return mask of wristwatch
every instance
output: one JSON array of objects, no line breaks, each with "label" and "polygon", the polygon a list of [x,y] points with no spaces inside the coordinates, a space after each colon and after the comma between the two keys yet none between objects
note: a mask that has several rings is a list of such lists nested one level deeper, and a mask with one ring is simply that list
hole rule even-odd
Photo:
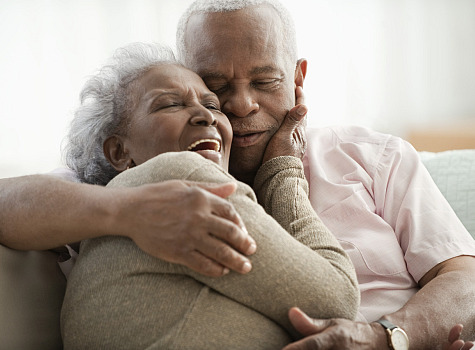
[{"label": "wristwatch", "polygon": [[393,350],[409,350],[409,340],[407,335],[403,329],[399,327],[394,325],[388,321],[383,319],[376,321],[376,322],[382,325],[385,330],[387,334],[387,337],[389,348]]}]

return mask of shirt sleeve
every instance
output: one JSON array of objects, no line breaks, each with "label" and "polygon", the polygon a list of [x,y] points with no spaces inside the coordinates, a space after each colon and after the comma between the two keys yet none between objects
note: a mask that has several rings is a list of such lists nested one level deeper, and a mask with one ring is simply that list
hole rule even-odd
[{"label": "shirt sleeve", "polygon": [[475,255],[474,241],[432,179],[429,173],[421,161],[418,154],[410,144],[397,137],[390,137],[378,164],[374,180],[374,187],[376,211],[393,228],[404,255],[408,270],[416,281],[420,280],[432,267],[448,259],[461,255]]}]

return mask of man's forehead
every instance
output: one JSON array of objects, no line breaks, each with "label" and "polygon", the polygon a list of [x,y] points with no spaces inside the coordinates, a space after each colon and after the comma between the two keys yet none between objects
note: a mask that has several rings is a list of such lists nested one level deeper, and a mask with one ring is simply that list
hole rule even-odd
[{"label": "man's forehead", "polygon": [[[259,5],[249,6],[241,9],[217,12],[195,12],[191,14],[188,20],[188,25],[192,22],[204,24],[201,29],[206,30],[210,24],[220,24],[227,25],[231,22],[248,22],[265,23],[278,21],[281,22],[280,17],[276,10],[271,6],[267,4],[261,4]],[[196,30],[201,28],[195,27]]]},{"label": "man's forehead", "polygon": [[189,17],[185,32],[185,46],[189,47],[197,40],[203,43],[213,43],[223,41],[237,43],[241,40],[241,44],[245,44],[246,42],[259,40],[259,36],[274,40],[282,40],[283,28],[282,23],[277,13],[272,7],[264,6],[254,6],[234,11],[205,13],[201,12],[194,13]]}]

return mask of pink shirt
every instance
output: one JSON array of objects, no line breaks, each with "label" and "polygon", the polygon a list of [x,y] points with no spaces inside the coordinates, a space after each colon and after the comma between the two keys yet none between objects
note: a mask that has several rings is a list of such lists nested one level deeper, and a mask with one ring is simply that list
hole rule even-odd
[{"label": "pink shirt", "polygon": [[349,255],[355,266],[360,286],[361,302],[358,320],[371,322],[400,309],[419,289],[417,283],[433,266],[450,258],[461,255],[475,255],[475,242],[438,189],[424,165],[420,162],[418,154],[411,145],[397,137],[379,133],[360,127],[336,127],[332,128],[307,129],[308,149],[304,162],[306,175],[310,185],[310,199],[316,212],[338,239]]}]

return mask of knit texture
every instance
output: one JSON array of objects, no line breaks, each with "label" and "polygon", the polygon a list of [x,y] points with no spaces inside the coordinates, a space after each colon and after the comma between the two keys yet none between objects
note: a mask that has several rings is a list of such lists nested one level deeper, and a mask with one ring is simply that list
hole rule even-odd
[{"label": "knit texture", "polygon": [[[183,266],[166,262],[143,253],[130,239],[119,237],[105,237],[85,241],[81,246],[81,253],[69,279],[62,314],[62,327],[65,349],[279,349],[298,336],[288,320],[289,307],[298,306],[313,317],[324,318],[335,317],[354,318],[358,305],[359,295],[351,265],[338,243],[320,222],[314,213],[304,205],[301,211],[290,207],[292,219],[288,219],[288,206],[271,205],[273,213],[284,221],[284,226],[290,227],[291,235],[258,205],[252,189],[243,183],[238,183],[238,189],[229,199],[241,216],[248,230],[257,243],[258,250],[251,258],[254,269],[245,276],[232,272],[220,279],[202,276]],[[214,163],[192,152],[180,152],[163,154],[116,177],[108,186],[131,186],[174,179],[219,183],[236,181]],[[271,174],[273,170],[265,171],[267,189],[259,189],[265,199],[271,189],[288,193],[289,199],[297,192],[301,198],[293,202],[297,207],[308,201],[305,194],[306,181],[301,177],[288,174],[283,181],[273,182],[284,169],[276,167],[277,174]],[[312,250],[291,236],[310,243]],[[269,203],[278,202],[276,195]],[[301,232],[311,228],[310,233]]]}]

